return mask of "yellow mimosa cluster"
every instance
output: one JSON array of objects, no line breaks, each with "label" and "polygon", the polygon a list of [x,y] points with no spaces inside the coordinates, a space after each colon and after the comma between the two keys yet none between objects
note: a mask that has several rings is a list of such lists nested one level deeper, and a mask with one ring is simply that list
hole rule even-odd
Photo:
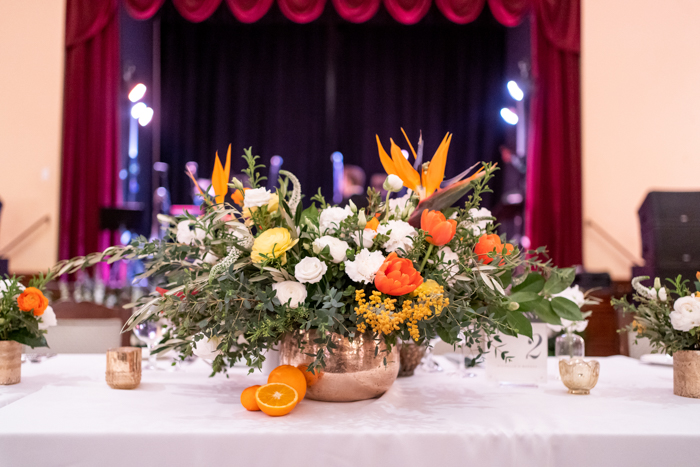
[{"label": "yellow mimosa cluster", "polygon": [[378,291],[373,291],[368,301],[364,290],[357,290],[355,299],[357,303],[355,310],[356,314],[363,319],[358,325],[358,331],[362,333],[366,331],[368,326],[375,332],[387,335],[394,331],[399,330],[401,324],[406,323],[412,338],[417,341],[420,337],[418,322],[440,314],[444,307],[449,304],[449,300],[443,296],[443,288],[438,286],[429,291],[416,290],[417,295],[415,300],[404,300],[400,310],[396,310],[397,299],[389,298],[382,299],[382,294]]}]

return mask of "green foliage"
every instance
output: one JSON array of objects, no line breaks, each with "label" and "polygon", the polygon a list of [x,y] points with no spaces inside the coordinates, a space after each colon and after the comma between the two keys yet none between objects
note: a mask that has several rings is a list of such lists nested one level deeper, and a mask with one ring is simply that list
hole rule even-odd
[{"label": "green foliage", "polygon": [[267,180],[267,177],[259,175],[258,169],[266,167],[262,164],[258,164],[256,163],[259,158],[259,156],[252,154],[252,147],[248,147],[250,148],[244,149],[244,155],[242,156],[247,163],[248,167],[241,172],[245,173],[249,178],[249,182],[252,188],[259,188],[261,182]]}]

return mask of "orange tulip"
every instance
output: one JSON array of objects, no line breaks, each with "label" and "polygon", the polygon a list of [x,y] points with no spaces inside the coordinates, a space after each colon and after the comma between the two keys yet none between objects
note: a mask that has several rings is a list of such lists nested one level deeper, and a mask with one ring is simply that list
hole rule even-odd
[{"label": "orange tulip", "polygon": [[392,252],[386,259],[377,273],[375,279],[375,286],[379,291],[388,295],[400,296],[412,292],[423,283],[423,279],[413,265],[411,260],[404,258],[399,258],[395,252]]},{"label": "orange tulip", "polygon": [[18,296],[17,300],[20,310],[27,312],[33,311],[35,316],[41,316],[48,306],[49,302],[48,300],[39,289],[32,287],[27,287],[21,295]]},{"label": "orange tulip", "polygon": [[457,222],[452,219],[446,219],[443,213],[436,211],[430,211],[426,209],[423,212],[421,216],[421,229],[429,235],[426,239],[427,242],[436,246],[442,246],[452,240],[456,232]]},{"label": "orange tulip", "polygon": [[[504,255],[510,255],[514,249],[513,245],[509,243],[503,244],[501,241],[499,236],[495,234],[485,234],[480,237],[478,243],[474,246],[474,251],[478,256],[481,261],[485,264],[489,264],[494,260],[487,255],[494,251],[499,254],[503,254],[504,246],[506,251]],[[504,261],[502,260],[498,265],[503,265]]]}]

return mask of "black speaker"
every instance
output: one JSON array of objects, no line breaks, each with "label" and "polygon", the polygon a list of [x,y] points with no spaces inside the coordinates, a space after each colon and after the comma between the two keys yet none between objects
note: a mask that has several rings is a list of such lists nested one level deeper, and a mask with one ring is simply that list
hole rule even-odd
[{"label": "black speaker", "polygon": [[674,277],[681,273],[686,279],[694,279],[695,272],[700,270],[700,192],[649,192],[638,212],[641,230],[642,246],[642,256],[645,261],[644,269],[652,275],[660,277]]}]

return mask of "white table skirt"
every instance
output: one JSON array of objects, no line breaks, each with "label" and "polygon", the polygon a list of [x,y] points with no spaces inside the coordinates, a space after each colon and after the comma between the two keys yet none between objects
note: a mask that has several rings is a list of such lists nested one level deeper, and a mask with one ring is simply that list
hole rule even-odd
[{"label": "white table skirt", "polygon": [[601,380],[589,396],[572,396],[555,377],[555,360],[549,359],[549,383],[537,388],[500,386],[487,380],[483,369],[477,368],[475,378],[461,378],[453,375],[417,373],[414,377],[399,378],[387,394],[378,399],[353,403],[324,403],[305,400],[288,416],[273,419],[260,412],[247,412],[239,403],[240,392],[249,385],[265,383],[261,374],[246,376],[244,369],[233,369],[229,379],[219,376],[208,378],[208,367],[199,361],[176,372],[144,371],[140,388],[130,391],[110,389],[104,381],[105,355],[60,355],[39,364],[23,364],[21,384],[0,388],[0,466],[201,466],[205,465],[314,466],[565,466],[699,466],[700,400],[681,398],[672,394],[672,367],[649,366],[625,357],[601,358]]}]

